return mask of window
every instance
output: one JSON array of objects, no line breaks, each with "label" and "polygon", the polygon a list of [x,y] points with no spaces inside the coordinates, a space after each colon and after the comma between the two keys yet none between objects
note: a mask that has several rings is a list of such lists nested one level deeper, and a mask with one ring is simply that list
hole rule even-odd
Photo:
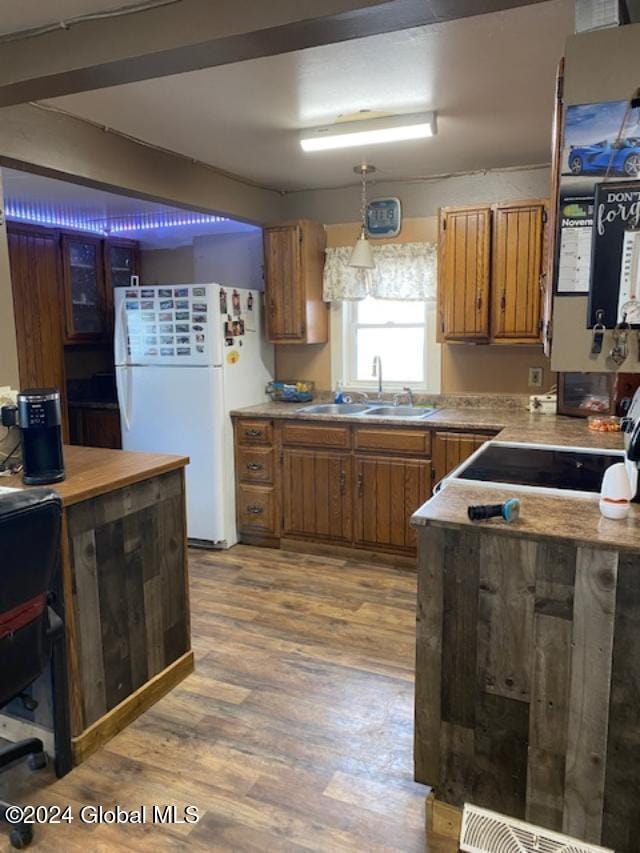
[{"label": "window", "polygon": [[342,341],[341,365],[334,362],[334,380],[342,380],[347,388],[377,388],[377,379],[372,374],[374,356],[380,356],[382,363],[383,388],[396,390],[408,385],[417,390],[439,392],[440,349],[435,343],[435,304],[426,301],[384,300],[369,297],[360,301],[345,302],[341,303]]}]

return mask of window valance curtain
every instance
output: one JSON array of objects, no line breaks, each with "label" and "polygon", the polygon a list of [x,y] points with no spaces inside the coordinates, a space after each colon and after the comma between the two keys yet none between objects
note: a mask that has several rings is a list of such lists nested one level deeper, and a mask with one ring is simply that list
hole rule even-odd
[{"label": "window valance curtain", "polygon": [[327,302],[365,299],[368,295],[379,299],[436,300],[437,246],[431,243],[416,242],[412,243],[372,245],[376,267],[370,271],[348,267],[352,246],[326,249],[323,285],[323,299]]}]

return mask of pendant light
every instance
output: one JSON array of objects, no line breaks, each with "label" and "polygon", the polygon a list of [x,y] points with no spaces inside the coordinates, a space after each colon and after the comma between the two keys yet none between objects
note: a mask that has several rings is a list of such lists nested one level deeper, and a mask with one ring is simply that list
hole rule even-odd
[{"label": "pendant light", "polygon": [[375,172],[375,167],[362,163],[361,165],[353,167],[355,172],[361,175],[361,230],[360,235],[354,246],[349,262],[349,266],[363,269],[371,269],[375,268],[375,263],[370,243],[367,237],[366,217],[367,213],[366,182],[367,175]]}]

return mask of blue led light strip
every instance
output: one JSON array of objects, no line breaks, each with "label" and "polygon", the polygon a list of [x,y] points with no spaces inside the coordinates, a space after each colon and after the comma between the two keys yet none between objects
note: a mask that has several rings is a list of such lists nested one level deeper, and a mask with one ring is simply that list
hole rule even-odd
[{"label": "blue led light strip", "polygon": [[84,231],[104,235],[152,230],[185,226],[220,223],[230,221],[227,217],[211,214],[189,213],[171,213],[143,214],[113,218],[89,218],[76,213],[72,210],[65,211],[42,203],[27,203],[7,198],[5,206],[5,214],[9,219],[43,225]]}]

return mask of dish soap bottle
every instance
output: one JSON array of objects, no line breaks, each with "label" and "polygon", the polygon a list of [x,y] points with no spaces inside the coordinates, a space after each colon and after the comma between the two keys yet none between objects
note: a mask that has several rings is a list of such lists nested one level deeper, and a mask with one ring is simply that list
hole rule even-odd
[{"label": "dish soap bottle", "polygon": [[334,402],[336,404],[342,404],[345,402],[344,395],[342,387],[342,384],[339,380],[336,384]]}]

